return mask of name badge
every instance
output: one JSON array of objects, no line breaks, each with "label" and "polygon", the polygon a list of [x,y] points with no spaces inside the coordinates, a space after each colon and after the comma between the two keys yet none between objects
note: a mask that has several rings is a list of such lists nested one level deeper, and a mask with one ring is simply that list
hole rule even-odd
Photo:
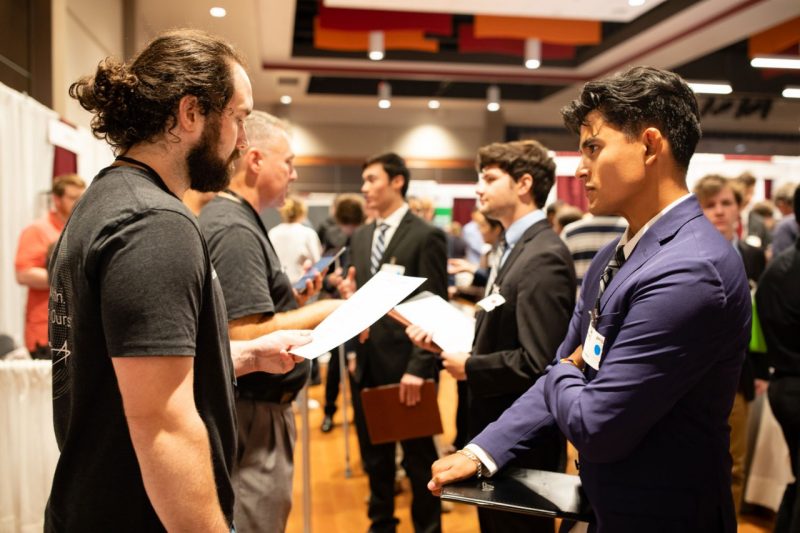
[{"label": "name badge", "polygon": [[505,298],[498,292],[493,292],[493,293],[476,303],[477,306],[487,312],[490,312],[496,308],[502,305],[506,302]]},{"label": "name badge", "polygon": [[403,265],[394,264],[390,263],[384,263],[379,271],[402,276],[403,274],[404,276],[405,268]]},{"label": "name badge", "polygon": [[594,369],[599,371],[600,361],[602,355],[605,338],[597,332],[593,325],[590,325],[587,334],[583,347],[582,353],[582,357],[585,363]]}]

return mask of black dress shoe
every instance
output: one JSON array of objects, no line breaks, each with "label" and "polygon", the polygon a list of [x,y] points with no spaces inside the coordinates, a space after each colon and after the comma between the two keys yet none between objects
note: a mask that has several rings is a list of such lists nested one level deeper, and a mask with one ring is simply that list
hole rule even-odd
[{"label": "black dress shoe", "polygon": [[323,433],[327,433],[331,431],[333,427],[333,423],[332,416],[328,415],[325,415],[321,426],[321,430]]}]

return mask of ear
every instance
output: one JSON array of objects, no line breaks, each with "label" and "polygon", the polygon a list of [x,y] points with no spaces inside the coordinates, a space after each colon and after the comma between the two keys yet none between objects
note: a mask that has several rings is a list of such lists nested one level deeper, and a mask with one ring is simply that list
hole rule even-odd
[{"label": "ear", "polygon": [[401,175],[396,175],[389,178],[390,186],[394,189],[400,194],[402,195],[402,189],[405,184],[405,178]]},{"label": "ear", "polygon": [[524,173],[515,183],[518,195],[523,196],[529,195],[532,189],[533,183],[533,177],[528,173]]},{"label": "ear", "polygon": [[653,165],[657,159],[661,154],[666,145],[666,143],[659,129],[654,127],[650,127],[645,129],[642,135],[642,142],[645,149],[645,165]]},{"label": "ear", "polygon": [[197,97],[192,95],[186,95],[181,98],[179,102],[177,114],[177,126],[184,131],[190,132],[201,131],[203,126],[205,117],[201,112]]},{"label": "ear", "polygon": [[249,147],[244,154],[242,163],[246,172],[246,179],[255,181],[260,173],[265,160],[264,155],[260,150],[254,147]]}]

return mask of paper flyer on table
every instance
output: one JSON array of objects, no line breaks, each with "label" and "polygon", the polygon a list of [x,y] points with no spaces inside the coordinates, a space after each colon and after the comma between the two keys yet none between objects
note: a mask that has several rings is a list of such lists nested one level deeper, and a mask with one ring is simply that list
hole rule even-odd
[{"label": "paper flyer on table", "polygon": [[427,331],[432,332],[432,340],[446,352],[471,352],[475,328],[475,320],[439,296],[431,293],[424,293],[395,307],[395,311],[399,313],[411,323],[416,325]]},{"label": "paper flyer on table", "polygon": [[363,286],[338,308],[321,322],[312,332],[312,340],[309,344],[290,350],[294,354],[309,359],[313,359],[343,344],[348,340],[357,336],[383,316],[424,282],[427,278],[402,276],[385,272],[378,272]]}]

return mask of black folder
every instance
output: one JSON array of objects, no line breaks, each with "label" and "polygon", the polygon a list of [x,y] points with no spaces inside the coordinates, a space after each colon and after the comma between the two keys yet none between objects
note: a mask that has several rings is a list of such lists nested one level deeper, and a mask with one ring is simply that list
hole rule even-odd
[{"label": "black folder", "polygon": [[593,513],[581,487],[580,477],[554,472],[516,468],[507,468],[490,478],[473,478],[443,487],[442,500],[465,503],[493,509],[549,517],[556,517],[589,522],[593,521]]}]

